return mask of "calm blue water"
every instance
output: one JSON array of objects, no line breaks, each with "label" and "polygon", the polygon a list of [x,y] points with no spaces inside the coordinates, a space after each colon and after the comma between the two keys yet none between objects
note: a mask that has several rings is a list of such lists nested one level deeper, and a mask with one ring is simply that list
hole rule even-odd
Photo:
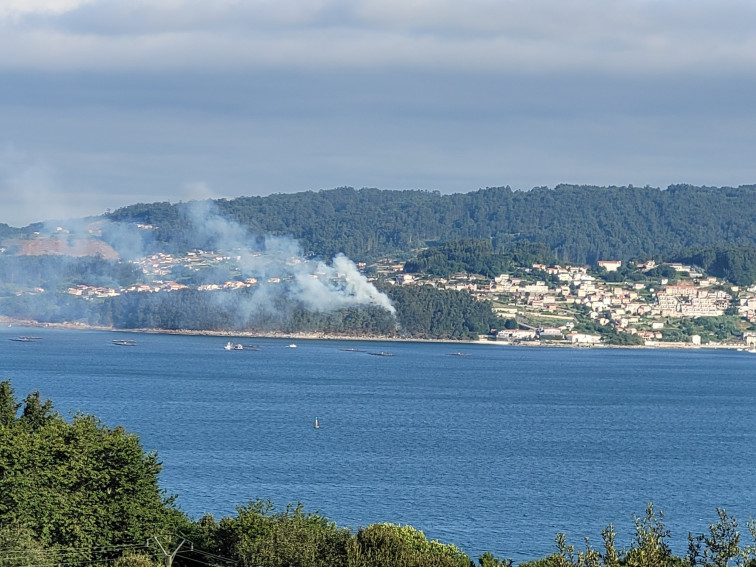
[{"label": "calm blue water", "polygon": [[[414,525],[430,538],[457,545],[474,558],[485,551],[520,561],[550,554],[557,531],[582,549],[584,535],[600,548],[600,530],[613,521],[619,547],[631,545],[633,514],[642,515],[649,500],[664,512],[674,552],[683,554],[688,531],[702,534],[716,517],[715,507],[724,507],[744,523],[756,510],[756,356],[740,352],[646,350],[517,348],[487,345],[297,341],[298,349],[286,348],[290,341],[240,338],[241,343],[261,345],[260,350],[224,351],[225,338],[13,328],[0,329],[0,379],[10,379],[18,399],[37,389],[63,414],[80,410],[139,434],[145,450],[156,450],[164,465],[161,484],[190,516],[233,514],[237,505],[259,497],[271,499],[278,506],[297,501],[343,526],[353,528],[383,521]],[[43,341],[22,344],[5,339],[22,334],[42,336]],[[378,357],[339,348],[394,352],[395,357]],[[112,338],[137,338],[136,347],[114,346]],[[454,357],[446,354],[460,349],[470,356]],[[317,415],[321,428],[312,427]]]}]

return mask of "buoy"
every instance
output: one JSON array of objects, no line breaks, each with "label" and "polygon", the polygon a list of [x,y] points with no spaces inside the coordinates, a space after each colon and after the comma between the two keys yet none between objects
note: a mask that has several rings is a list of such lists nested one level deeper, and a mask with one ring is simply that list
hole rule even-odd
[{"label": "buoy", "polygon": [[319,424],[317,416],[315,419],[314,426],[315,428],[319,428]]}]

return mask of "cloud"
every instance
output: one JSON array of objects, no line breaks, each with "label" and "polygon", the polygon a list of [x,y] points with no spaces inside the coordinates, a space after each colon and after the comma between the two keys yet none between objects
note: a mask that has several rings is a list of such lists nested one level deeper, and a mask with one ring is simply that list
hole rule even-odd
[{"label": "cloud", "polygon": [[[548,0],[168,0],[106,0],[46,2],[11,1],[0,8],[0,113],[4,139],[34,156],[3,175],[5,187],[27,167],[54,192],[71,191],[89,215],[137,202],[172,201],[333,188],[342,185],[465,192],[489,185],[509,185],[521,189],[564,182],[663,186],[681,181],[713,185],[753,183],[756,170],[749,152],[756,142],[756,117],[750,97],[756,81],[756,4],[742,0],[577,0],[565,3]],[[0,221],[17,224],[4,208]]]},{"label": "cloud", "polygon": [[4,0],[0,5],[0,19],[8,19],[14,21],[18,21],[22,18],[32,15],[59,15],[79,9],[87,4],[91,4],[94,0]]},{"label": "cloud", "polygon": [[361,69],[390,67],[536,73],[591,70],[606,73],[653,73],[701,70],[743,72],[756,66],[756,35],[750,22],[756,21],[756,4],[740,0],[705,1],[647,0],[576,0],[568,3],[549,0],[350,0],[290,0],[282,3],[269,0],[167,0],[159,3],[145,0],[38,1],[25,8],[20,0],[0,12],[0,22],[4,22],[1,65],[7,68],[78,69],[345,68]]}]

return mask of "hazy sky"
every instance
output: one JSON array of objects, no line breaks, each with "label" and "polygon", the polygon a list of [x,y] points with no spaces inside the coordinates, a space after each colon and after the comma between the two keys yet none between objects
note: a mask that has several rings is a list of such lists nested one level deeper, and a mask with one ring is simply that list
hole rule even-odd
[{"label": "hazy sky", "polygon": [[756,2],[743,0],[0,0],[0,221],[16,226],[53,218],[80,217],[135,203],[318,190],[344,186],[465,192],[483,187],[508,185],[516,189],[563,183],[666,186],[673,183],[722,186],[756,183]]}]

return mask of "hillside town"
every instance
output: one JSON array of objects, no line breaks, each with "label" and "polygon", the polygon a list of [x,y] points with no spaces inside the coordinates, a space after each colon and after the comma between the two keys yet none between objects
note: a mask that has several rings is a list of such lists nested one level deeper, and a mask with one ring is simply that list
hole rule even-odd
[{"label": "hillside town", "polygon": [[[515,277],[504,273],[491,280],[483,280],[478,276],[462,273],[456,274],[451,278],[430,278],[404,273],[402,264],[382,264],[378,271],[397,285],[431,285],[448,289],[468,291],[478,299],[491,302],[496,313],[518,322],[517,328],[495,330],[496,339],[512,343],[565,341],[575,344],[595,345],[602,341],[606,332],[620,333],[639,337],[644,345],[650,346],[669,341],[665,331],[675,320],[718,317],[730,314],[742,319],[744,325],[756,323],[756,285],[743,289],[699,272],[693,267],[675,263],[664,264],[675,270],[676,284],[665,278],[626,282],[608,282],[599,275],[614,272],[622,265],[621,261],[598,261],[598,272],[593,273],[588,266],[567,266],[536,264],[522,270],[527,275]],[[734,345],[753,349],[756,345],[756,332],[744,331]],[[580,319],[593,321],[594,334],[575,330]],[[650,271],[658,265],[653,260],[632,266],[641,273]],[[693,334],[687,338],[692,344],[701,344],[701,335]]]},{"label": "hillside town", "polygon": [[[404,262],[387,259],[374,264],[358,263],[357,268],[378,285],[425,286],[468,292],[478,300],[490,302],[495,313],[508,322],[507,328],[492,329],[489,339],[514,344],[559,343],[590,346],[600,344],[608,334],[634,337],[632,343],[653,346],[682,340],[693,345],[710,342],[711,338],[687,331],[682,338],[677,330],[681,321],[728,316],[737,317],[745,329],[739,337],[727,337],[728,345],[756,348],[756,332],[746,330],[756,322],[756,286],[741,288],[702,273],[694,267],[675,263],[663,264],[674,272],[675,278],[642,277],[658,266],[653,260],[631,266],[638,276],[632,281],[612,281],[607,275],[617,271],[623,264],[617,260],[599,261],[597,267],[535,264],[490,278],[462,272],[445,278],[404,272]],[[191,285],[171,278],[178,271],[198,272],[214,266],[238,264],[240,256],[209,251],[195,250],[182,255],[155,254],[132,261],[143,272],[145,282],[121,288],[83,285],[72,286],[67,290],[68,294],[90,300],[132,293],[167,293],[189,288],[208,292],[280,284],[286,277],[235,277],[228,280]],[[294,264],[302,259],[291,258]]]}]

